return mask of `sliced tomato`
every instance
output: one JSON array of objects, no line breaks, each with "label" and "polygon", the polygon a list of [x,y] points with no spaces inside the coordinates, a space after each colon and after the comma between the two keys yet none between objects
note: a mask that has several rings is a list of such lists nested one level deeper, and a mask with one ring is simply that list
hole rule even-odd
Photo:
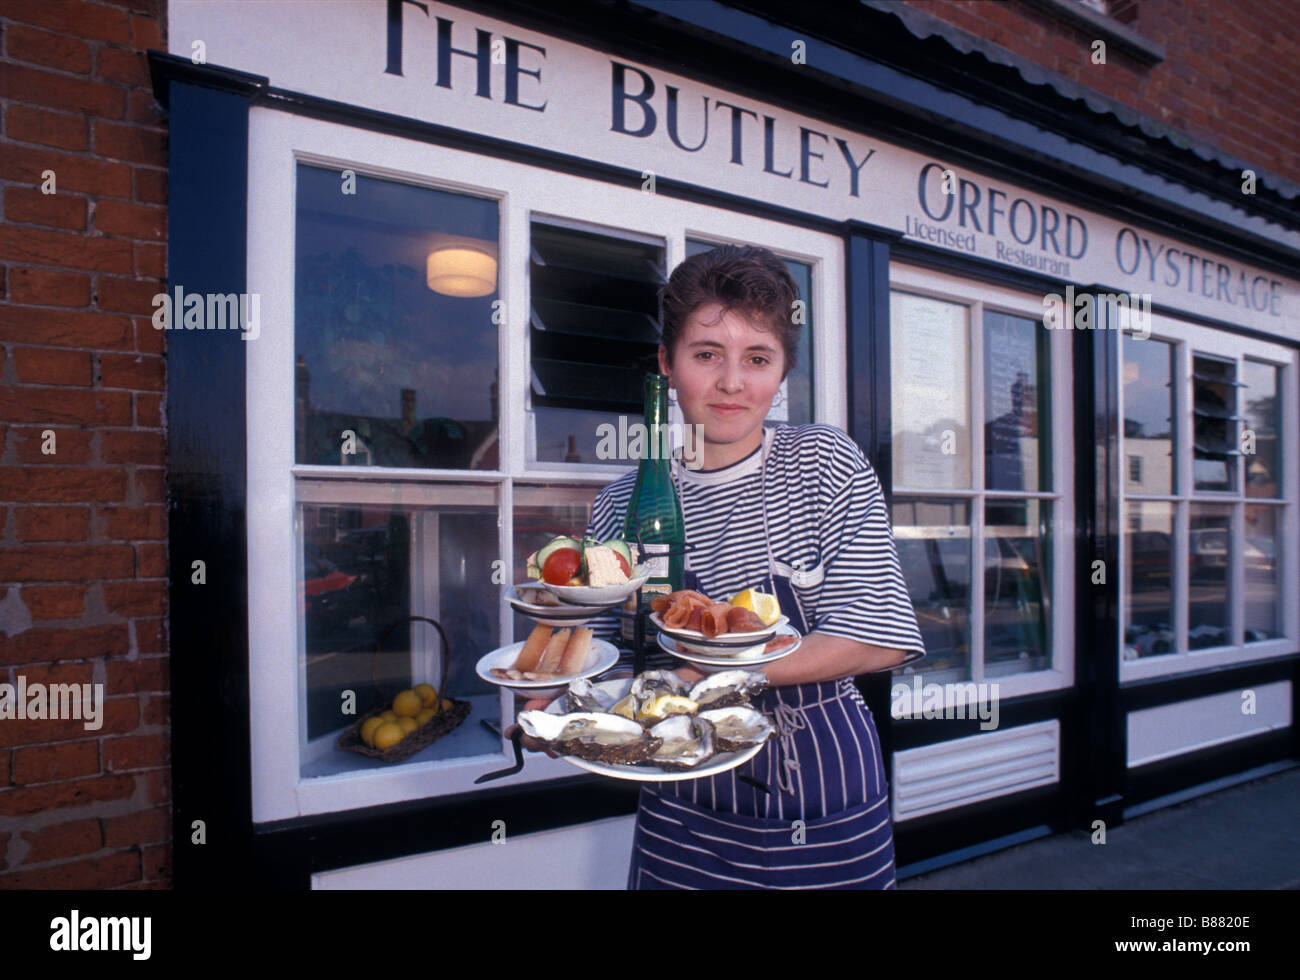
[{"label": "sliced tomato", "polygon": [[581,567],[582,559],[581,552],[575,549],[561,548],[551,553],[547,558],[542,568],[542,579],[547,583],[553,585],[565,585],[578,573]]},{"label": "sliced tomato", "polygon": [[620,565],[624,575],[629,579],[631,578],[631,570],[627,560],[616,551],[614,553]]}]

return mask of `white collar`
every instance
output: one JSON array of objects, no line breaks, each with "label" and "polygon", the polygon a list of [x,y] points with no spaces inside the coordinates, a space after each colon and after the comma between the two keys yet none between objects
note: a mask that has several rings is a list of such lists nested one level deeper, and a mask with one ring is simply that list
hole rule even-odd
[{"label": "white collar", "polygon": [[760,471],[766,457],[770,454],[776,431],[774,427],[764,427],[762,440],[759,449],[743,459],[722,468],[706,471],[695,470],[683,465],[679,455],[675,456],[673,462],[674,472],[680,481],[703,486],[712,486],[724,484],[750,476]]}]

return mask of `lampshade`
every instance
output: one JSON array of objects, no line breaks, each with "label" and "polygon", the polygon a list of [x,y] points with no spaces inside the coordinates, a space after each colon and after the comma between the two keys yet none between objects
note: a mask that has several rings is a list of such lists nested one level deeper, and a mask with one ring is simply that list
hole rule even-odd
[{"label": "lampshade", "polygon": [[430,289],[446,295],[458,297],[478,297],[487,295],[495,291],[497,278],[497,262],[495,258],[477,249],[459,246],[450,246],[437,249],[429,254],[427,260],[427,284]]}]

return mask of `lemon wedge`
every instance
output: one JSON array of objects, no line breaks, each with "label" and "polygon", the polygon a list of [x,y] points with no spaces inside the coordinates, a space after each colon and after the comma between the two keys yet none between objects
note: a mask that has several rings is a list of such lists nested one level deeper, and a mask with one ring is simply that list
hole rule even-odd
[{"label": "lemon wedge", "polygon": [[699,707],[698,703],[686,697],[678,695],[661,695],[647,703],[637,715],[635,720],[645,722],[657,723],[672,715],[683,714],[695,714]]},{"label": "lemon wedge", "polygon": [[731,599],[731,604],[754,612],[765,625],[769,626],[777,622],[781,615],[781,611],[776,596],[758,591],[751,588],[744,590]]}]

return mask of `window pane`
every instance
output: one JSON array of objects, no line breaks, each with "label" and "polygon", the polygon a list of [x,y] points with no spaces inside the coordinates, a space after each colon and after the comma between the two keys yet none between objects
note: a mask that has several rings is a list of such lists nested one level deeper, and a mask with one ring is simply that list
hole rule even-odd
[{"label": "window pane", "polygon": [[[805,303],[804,318],[797,346],[796,364],[783,383],[780,395],[766,419],[773,422],[787,422],[792,425],[808,424],[813,421],[812,385],[813,371],[812,338],[815,323],[811,282],[811,265],[790,259],[781,258],[793,278],[800,298]],[[716,248],[716,243],[687,238],[686,251],[688,257]]]},{"label": "window pane", "polygon": [[1281,637],[1283,632],[1281,598],[1279,590],[1279,572],[1282,554],[1282,540],[1278,526],[1281,510],[1276,506],[1246,505],[1244,554],[1245,572],[1245,641],[1250,642]]},{"label": "window pane", "polygon": [[498,210],[496,202],[357,175],[354,195],[342,193],[339,172],[300,164],[297,193],[295,325],[296,379],[296,461],[305,464],[492,469],[497,467],[498,335],[492,304],[497,296]]},{"label": "window pane", "polygon": [[1127,523],[1123,541],[1123,570],[1127,603],[1124,658],[1129,659],[1176,652],[1172,576],[1173,564],[1174,504],[1162,502],[1133,502],[1126,505]]},{"label": "window pane", "polygon": [[1173,345],[1158,340],[1142,339],[1131,334],[1123,334],[1124,453],[1127,458],[1125,492],[1139,494],[1171,494],[1175,492],[1173,465],[1174,453],[1173,421],[1174,416]]},{"label": "window pane", "polygon": [[1050,421],[1047,416],[1049,381],[1043,344],[1047,336],[1040,322],[987,310],[984,316],[985,332],[984,358],[985,412],[985,479],[987,489],[1010,490],[1051,490],[1051,476],[1047,453],[1047,441],[1040,438],[1040,431],[1050,432]]},{"label": "window pane", "polygon": [[[1242,393],[1245,421],[1249,434],[1253,436],[1253,454],[1248,453],[1245,458],[1245,495],[1249,497],[1274,498],[1281,496],[1282,449],[1279,437],[1280,424],[1280,403],[1279,368],[1270,365],[1246,360],[1242,366],[1242,379],[1245,386]],[[1244,448],[1252,448],[1248,442]]]},{"label": "window pane", "polygon": [[944,489],[971,488],[970,375],[968,306],[896,292],[891,294],[891,396],[895,486]]},{"label": "window pane", "polygon": [[958,670],[960,679],[970,678],[971,531],[969,502],[957,500],[901,500],[894,503],[892,510],[893,532],[902,571],[924,640],[927,656],[917,667],[922,671]]},{"label": "window pane", "polygon": [[1225,645],[1231,642],[1230,602],[1232,555],[1235,546],[1231,534],[1231,508],[1225,505],[1191,504],[1189,539],[1189,649],[1197,649]]},{"label": "window pane", "polygon": [[[446,488],[449,504],[417,507],[406,503],[345,505],[301,504],[304,580],[301,585],[304,607],[307,750],[302,775],[317,775],[383,764],[333,746],[339,732],[376,706],[390,704],[397,692],[422,682],[434,684],[441,696],[472,701],[471,719],[411,758],[420,761],[499,752],[499,741],[476,722],[499,715],[497,689],[478,679],[474,667],[480,655],[499,646],[499,589],[493,583],[493,560],[498,552],[498,511],[490,487]],[[441,623],[451,648],[443,677],[444,649],[436,627],[410,616],[427,617]],[[342,713],[347,690],[355,695],[355,714]],[[487,507],[470,503],[472,499],[487,500]]]},{"label": "window pane", "polygon": [[[592,486],[536,486],[516,484],[514,488],[513,539],[513,563],[509,576],[509,583],[527,582],[527,557],[558,535],[582,536],[588,526],[592,505],[599,488]],[[536,623],[521,615],[514,614],[514,641],[526,638]]]},{"label": "window pane", "polygon": [[1197,355],[1193,360],[1194,482],[1195,490],[1230,491],[1236,489],[1237,457],[1240,453],[1237,425],[1237,384],[1235,363]]},{"label": "window pane", "polygon": [[985,587],[985,675],[994,676],[1048,668],[1049,664],[1048,602],[1051,586],[1051,568],[1049,527],[1051,506],[1035,500],[988,500],[985,505],[984,577]]}]

